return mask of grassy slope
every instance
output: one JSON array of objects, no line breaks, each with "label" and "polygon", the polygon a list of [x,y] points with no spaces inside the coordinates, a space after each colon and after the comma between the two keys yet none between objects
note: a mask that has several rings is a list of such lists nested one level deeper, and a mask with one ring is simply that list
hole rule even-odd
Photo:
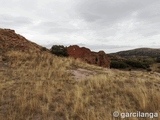
[{"label": "grassy slope", "polygon": [[[56,57],[48,53],[26,53],[15,51],[7,52],[5,56],[7,57],[6,64],[8,67],[0,69],[0,119],[3,120],[110,120],[114,119],[112,115],[113,111],[128,112],[144,111],[151,112],[160,112],[160,76],[157,74],[148,72],[132,71],[124,72],[117,70],[113,70],[105,69],[83,63],[78,60],[76,60],[69,58],[62,58]],[[75,69],[78,68],[83,68],[92,70],[97,72],[97,75],[94,76],[81,81],[76,81],[73,79],[71,74],[66,71],[69,69]]]}]

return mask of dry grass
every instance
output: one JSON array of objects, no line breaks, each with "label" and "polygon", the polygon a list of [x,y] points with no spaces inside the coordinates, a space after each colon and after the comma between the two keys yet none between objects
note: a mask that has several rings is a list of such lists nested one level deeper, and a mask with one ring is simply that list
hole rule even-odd
[{"label": "dry grass", "polygon": [[[117,70],[113,70],[105,69],[83,63],[81,61],[69,58],[61,58],[51,55],[48,53],[25,53],[16,51],[12,51],[5,54],[6,60],[4,64],[9,67],[0,71],[0,120],[113,120],[117,120],[121,118],[114,118],[112,114],[114,111],[125,112],[134,112],[138,111],[147,112],[156,112],[160,113],[160,77],[158,74],[147,72],[134,71],[126,72]],[[81,68],[91,70],[98,73],[96,75],[80,81],[75,81],[72,76],[73,75],[67,71],[70,69],[76,69]],[[138,120],[138,118],[134,118],[133,120]],[[133,118],[127,118],[130,120]]]},{"label": "dry grass", "polygon": [[160,73],[160,63],[156,63],[151,66],[152,70],[157,72]]}]

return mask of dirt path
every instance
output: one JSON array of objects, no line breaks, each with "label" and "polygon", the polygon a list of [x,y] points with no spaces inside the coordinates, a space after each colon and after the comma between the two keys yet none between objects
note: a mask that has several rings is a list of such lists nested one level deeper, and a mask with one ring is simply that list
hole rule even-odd
[{"label": "dirt path", "polygon": [[72,75],[73,73],[73,78],[77,81],[84,79],[85,79],[96,74],[96,72],[90,70],[79,68],[75,70],[69,70],[69,73],[70,71]]}]

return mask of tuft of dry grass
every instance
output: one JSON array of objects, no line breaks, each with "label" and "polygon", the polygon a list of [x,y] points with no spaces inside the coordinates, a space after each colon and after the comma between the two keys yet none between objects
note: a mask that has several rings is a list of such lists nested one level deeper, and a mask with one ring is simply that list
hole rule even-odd
[{"label": "tuft of dry grass", "polygon": [[[156,112],[160,114],[160,76],[156,73],[136,71],[121,71],[112,69],[112,70],[102,68],[84,63],[77,59],[67,58],[63,58],[57,57],[48,53],[35,53],[31,51],[27,53],[16,51],[10,51],[5,54],[6,60],[3,64],[7,65],[8,67],[0,71],[0,119],[3,120],[109,120],[122,119],[120,118],[113,118],[113,111],[126,112],[134,112],[138,111],[147,112]],[[73,75],[67,71],[69,70],[75,70],[79,68],[86,69],[98,73],[79,81],[75,81]],[[137,120],[140,118],[126,118],[126,120]],[[148,118],[144,118],[147,120]]]}]

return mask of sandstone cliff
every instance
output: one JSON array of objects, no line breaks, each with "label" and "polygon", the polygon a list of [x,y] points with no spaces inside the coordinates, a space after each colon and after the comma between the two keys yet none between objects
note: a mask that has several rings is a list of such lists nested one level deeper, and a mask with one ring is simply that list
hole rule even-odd
[{"label": "sandstone cliff", "polygon": [[76,45],[72,45],[74,46],[69,46],[67,49],[67,51],[70,57],[79,58],[82,60],[87,62],[87,63],[96,65],[104,67],[110,68],[110,60],[104,51],[94,52],[93,52],[89,49],[84,47],[80,47]]}]

